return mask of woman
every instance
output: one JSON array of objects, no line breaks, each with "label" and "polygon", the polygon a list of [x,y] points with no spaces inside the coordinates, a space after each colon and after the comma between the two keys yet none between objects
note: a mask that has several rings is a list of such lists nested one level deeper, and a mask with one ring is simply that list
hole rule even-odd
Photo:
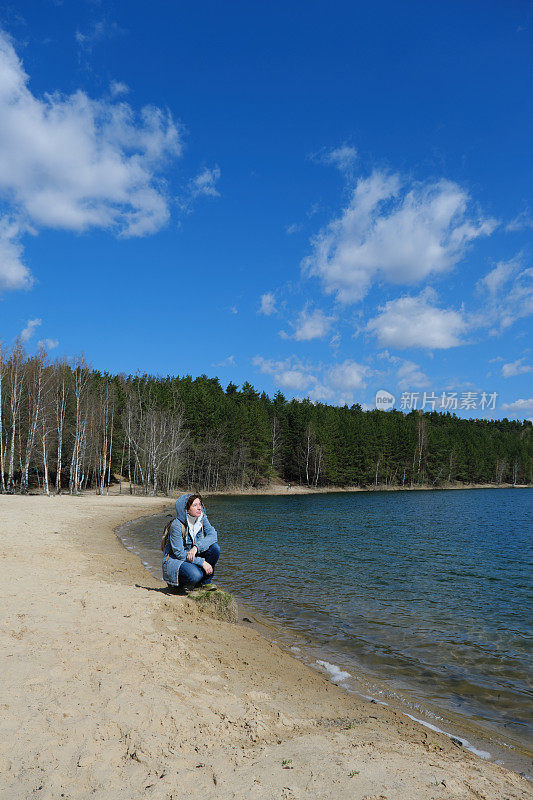
[{"label": "woman", "polygon": [[163,577],[169,586],[189,589],[210,583],[214,573],[214,568],[220,556],[220,548],[217,542],[217,532],[209,522],[203,508],[201,495],[197,494],[183,494],[176,502],[176,517],[165,532],[162,545],[163,551]]}]

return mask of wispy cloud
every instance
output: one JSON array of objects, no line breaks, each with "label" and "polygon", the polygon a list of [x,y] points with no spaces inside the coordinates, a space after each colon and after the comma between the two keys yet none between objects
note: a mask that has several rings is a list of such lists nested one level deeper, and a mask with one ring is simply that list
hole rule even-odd
[{"label": "wispy cloud", "polygon": [[308,308],[304,308],[298,315],[295,321],[289,323],[293,329],[293,334],[291,335],[284,333],[283,338],[293,338],[298,341],[308,341],[322,338],[328,334],[336,318],[332,316],[328,316],[320,309],[309,310]]},{"label": "wispy cloud", "polygon": [[219,167],[217,166],[211,168],[204,168],[196,177],[191,180],[190,184],[191,193],[193,197],[205,196],[212,197],[219,197],[220,193],[216,187],[217,182],[220,178],[221,172]]},{"label": "wispy cloud", "polygon": [[303,229],[303,224],[299,223],[293,223],[289,225],[288,225],[285,230],[288,235],[292,235],[299,232]]},{"label": "wispy cloud", "polygon": [[0,291],[26,288],[30,288],[34,282],[29,269],[23,262],[23,247],[20,241],[21,231],[20,225],[11,217],[0,218]]},{"label": "wispy cloud", "polygon": [[28,321],[25,327],[20,334],[20,338],[23,342],[27,342],[34,334],[36,329],[42,324],[42,320],[38,318],[35,318]]},{"label": "wispy cloud", "polygon": [[57,339],[46,338],[38,341],[38,346],[48,350],[54,349],[58,347],[59,343]]},{"label": "wispy cloud", "polygon": [[80,48],[87,54],[91,54],[95,45],[101,42],[113,39],[126,32],[116,22],[105,19],[101,19],[93,22],[85,31],[77,30],[75,34],[75,39]]},{"label": "wispy cloud", "polygon": [[533,314],[533,268],[524,268],[522,254],[508,261],[502,261],[477,283],[477,288],[485,295],[483,311],[478,315],[478,325],[493,326],[492,333],[500,333],[511,326],[520,319]]},{"label": "wispy cloud", "polygon": [[414,183],[408,184],[400,175],[374,171],[370,177],[360,179],[353,190],[348,206],[312,240],[312,252],[302,263],[304,274],[320,278],[327,293],[335,293],[338,300],[344,303],[358,302],[365,297],[374,281],[384,279],[393,284],[414,284],[453,268],[464,255],[469,244],[477,238],[489,235],[497,225],[495,220],[476,215],[470,209],[469,195],[455,183],[444,180],[426,184]]},{"label": "wispy cloud", "polygon": [[192,211],[196,200],[203,197],[215,198],[220,196],[217,185],[221,175],[220,167],[216,166],[212,168],[203,168],[200,173],[190,180],[185,191],[182,196],[178,199],[178,203],[182,211],[189,213]]},{"label": "wispy cloud", "polygon": [[488,273],[476,283],[478,288],[486,291],[490,297],[494,297],[499,294],[506,282],[520,269],[521,263],[521,256],[519,255],[507,261],[501,261]]},{"label": "wispy cloud", "polygon": [[428,377],[421,369],[419,365],[409,360],[404,360],[397,369],[397,385],[400,390],[408,390],[427,387],[430,385],[430,381]]},{"label": "wispy cloud", "polygon": [[525,361],[525,357],[522,358],[510,363],[503,364],[501,370],[503,377],[507,378],[531,372],[533,372],[533,366],[522,363]]},{"label": "wispy cloud", "polygon": [[350,359],[347,359],[342,362],[330,368],[326,372],[326,382],[331,385],[336,389],[344,393],[351,393],[366,386],[365,379],[371,371],[369,367],[356,362]]},{"label": "wispy cloud", "polygon": [[528,412],[533,410],[533,397],[528,399],[518,399],[510,403],[506,403],[502,404],[501,408],[506,411],[516,412],[518,414],[525,414]]},{"label": "wispy cloud", "polygon": [[276,301],[274,293],[269,292],[262,295],[260,301],[260,305],[258,313],[268,316],[273,315],[276,311]]},{"label": "wispy cloud", "polygon": [[255,356],[252,362],[255,367],[259,368],[263,374],[268,374],[274,377],[276,383],[280,388],[303,392],[311,385],[316,383],[317,379],[313,372],[313,368],[299,360],[290,358],[282,360],[266,359],[261,356]]},{"label": "wispy cloud", "polygon": [[212,364],[213,367],[233,367],[236,365],[235,356],[231,355],[219,362],[215,363]]},{"label": "wispy cloud", "polygon": [[355,163],[357,160],[357,150],[353,147],[345,144],[341,146],[324,152],[317,157],[322,163],[332,165],[338,168],[343,174],[348,176],[352,174]]},{"label": "wispy cloud", "polygon": [[514,232],[524,230],[529,228],[533,228],[533,216],[529,211],[525,210],[519,214],[510,222],[506,226],[505,230],[509,232]]},{"label": "wispy cloud", "polygon": [[253,360],[253,364],[264,374],[268,374],[272,376],[275,383],[280,389],[292,392],[297,392],[302,396],[306,396],[315,401],[330,401],[338,404],[353,403],[354,395],[366,387],[366,380],[371,373],[370,367],[348,359],[334,365],[313,364],[294,357],[282,360],[266,359],[261,356],[256,356]]},{"label": "wispy cloud", "polygon": [[130,91],[129,87],[124,82],[116,81],[111,81],[110,86],[110,95],[114,98],[128,94]]},{"label": "wispy cloud", "polygon": [[377,354],[377,358],[383,360],[390,362],[396,369],[396,377],[397,385],[399,390],[415,389],[428,387],[430,383],[428,376],[424,373],[419,365],[412,361],[403,359],[398,356],[390,354],[387,349]]}]

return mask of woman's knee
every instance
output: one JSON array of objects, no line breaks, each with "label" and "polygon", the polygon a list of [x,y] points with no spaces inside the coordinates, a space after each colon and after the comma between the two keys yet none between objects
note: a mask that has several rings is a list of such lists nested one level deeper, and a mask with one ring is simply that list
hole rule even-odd
[{"label": "woman's knee", "polygon": [[197,585],[204,577],[204,573],[201,568],[194,564],[185,561],[180,564],[178,575],[178,582],[180,587],[188,587]]},{"label": "woman's knee", "polygon": [[217,543],[213,543],[203,555],[204,558],[213,566],[218,560],[220,556],[221,551],[220,547]]}]

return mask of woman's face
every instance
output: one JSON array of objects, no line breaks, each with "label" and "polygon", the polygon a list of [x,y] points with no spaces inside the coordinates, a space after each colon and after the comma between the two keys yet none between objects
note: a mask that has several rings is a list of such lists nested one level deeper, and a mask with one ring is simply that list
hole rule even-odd
[{"label": "woman's face", "polygon": [[188,512],[190,516],[197,517],[201,515],[202,511],[202,507],[200,499],[196,498],[190,506]]}]

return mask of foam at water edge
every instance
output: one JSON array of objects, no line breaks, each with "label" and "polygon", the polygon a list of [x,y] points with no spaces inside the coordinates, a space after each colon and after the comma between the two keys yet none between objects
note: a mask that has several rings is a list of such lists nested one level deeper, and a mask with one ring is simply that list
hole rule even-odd
[{"label": "foam at water edge", "polygon": [[337,683],[341,683],[345,681],[352,676],[351,674],[342,670],[337,666],[326,661],[319,660],[318,659],[316,663],[323,667],[326,671],[332,682]]},{"label": "foam at water edge", "polygon": [[[464,748],[480,758],[487,760],[491,758],[490,752],[475,748],[468,740],[457,735],[453,735],[434,725],[422,719],[416,717],[406,712],[402,712],[405,716],[437,733],[443,734],[460,742]],[[336,665],[326,661],[321,660],[317,660],[316,663],[324,668],[332,682],[341,684],[351,677],[351,674],[342,670]],[[378,704],[388,706],[387,702],[378,700],[372,697],[365,695],[360,695]]]},{"label": "foam at water edge", "polygon": [[491,756],[490,752],[477,749],[466,739],[455,735],[454,736],[424,720],[417,718],[405,712],[401,712],[406,716],[412,720],[421,724],[435,732],[443,734],[460,742],[463,747],[479,757],[488,760]]}]

